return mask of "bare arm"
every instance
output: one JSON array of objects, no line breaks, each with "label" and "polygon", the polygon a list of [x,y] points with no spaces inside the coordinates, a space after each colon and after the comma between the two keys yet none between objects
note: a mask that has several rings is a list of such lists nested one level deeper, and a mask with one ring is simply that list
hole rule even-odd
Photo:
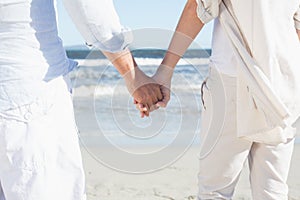
[{"label": "bare arm", "polygon": [[155,81],[162,85],[161,90],[163,95],[163,99],[157,103],[157,106],[162,107],[166,107],[170,99],[170,93],[171,81],[174,69],[176,65],[187,49],[198,34],[204,25],[198,17],[197,12],[198,5],[196,0],[188,0],[183,11],[170,44],[166,54],[161,64],[153,78]]},{"label": "bare arm", "polygon": [[102,52],[113,64],[121,75],[124,75],[134,69],[137,65],[129,50],[125,50],[117,53],[114,53],[103,51]]},{"label": "bare arm", "polygon": [[300,30],[298,29],[296,29],[297,34],[300,41]]},{"label": "bare arm", "polygon": [[176,31],[174,34],[170,44],[167,52],[163,60],[162,65],[165,65],[169,67],[174,68],[189,46],[198,34],[202,28],[204,24],[201,22],[197,15],[197,4],[195,0],[189,0],[186,4],[180,19],[177,26]]}]

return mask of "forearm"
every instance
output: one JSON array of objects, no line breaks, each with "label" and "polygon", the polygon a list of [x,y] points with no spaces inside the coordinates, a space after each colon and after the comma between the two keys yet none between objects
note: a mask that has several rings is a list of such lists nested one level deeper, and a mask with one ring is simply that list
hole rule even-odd
[{"label": "forearm", "polygon": [[188,0],[188,1],[183,11],[175,32],[172,39],[167,52],[163,60],[162,65],[165,65],[169,67],[174,68],[187,49],[198,34],[202,28],[204,24],[201,22],[197,15],[197,4],[195,0]]},{"label": "forearm", "polygon": [[300,41],[300,30],[298,29],[296,29],[297,34]]},{"label": "forearm", "polygon": [[128,49],[117,53],[112,53],[103,51],[103,53],[112,63],[121,75],[123,76],[127,73],[129,72],[133,72],[133,70],[137,65],[132,55]]}]

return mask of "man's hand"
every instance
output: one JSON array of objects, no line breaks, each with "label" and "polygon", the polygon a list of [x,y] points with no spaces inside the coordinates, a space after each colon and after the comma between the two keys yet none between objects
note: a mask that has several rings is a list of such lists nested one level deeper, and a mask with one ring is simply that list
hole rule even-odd
[{"label": "man's hand", "polygon": [[123,77],[126,83],[128,90],[133,97],[135,101],[135,105],[136,104],[140,105],[138,109],[141,111],[141,117],[148,116],[150,111],[156,109],[156,104],[163,99],[163,97],[160,86],[155,80],[147,76],[137,67],[134,68],[134,69],[130,71],[123,75]]}]

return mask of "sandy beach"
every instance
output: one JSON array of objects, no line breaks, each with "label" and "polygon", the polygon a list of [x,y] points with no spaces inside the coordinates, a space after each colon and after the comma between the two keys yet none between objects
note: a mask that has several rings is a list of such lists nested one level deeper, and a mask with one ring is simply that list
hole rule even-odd
[{"label": "sandy beach", "polygon": [[[188,150],[184,156],[172,165],[162,170],[150,174],[136,175],[123,173],[107,168],[97,161],[83,148],[82,150],[87,181],[87,190],[88,200],[118,200],[122,199],[127,200],[191,200],[196,199],[195,195],[197,194],[197,183],[198,161],[197,157],[198,151],[198,147],[193,147]],[[300,145],[297,143],[294,153],[288,182],[290,189],[289,200],[300,200]],[[234,194],[234,200],[252,200],[251,195],[250,186],[248,180],[248,170],[246,165]]]}]

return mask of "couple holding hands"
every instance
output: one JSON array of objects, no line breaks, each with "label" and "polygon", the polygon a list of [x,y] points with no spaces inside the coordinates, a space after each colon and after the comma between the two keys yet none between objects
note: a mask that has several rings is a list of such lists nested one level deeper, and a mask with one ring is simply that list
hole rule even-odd
[{"label": "couple holding hands", "polygon": [[[66,9],[88,45],[100,49],[122,75],[140,113],[141,117],[148,116],[150,112],[161,107],[166,107],[170,98],[171,81],[174,68],[186,50],[205,24],[214,19],[213,41],[209,75],[202,86],[203,112],[202,110],[201,140],[198,199],[231,199],[244,164],[248,159],[252,192],[254,200],[288,200],[287,179],[294,145],[295,129],[291,126],[299,116],[300,84],[299,74],[300,54],[299,38],[300,32],[300,0],[279,1],[269,0],[188,0],[183,11],[165,57],[153,77],[146,76],[137,66],[128,48],[130,41],[127,30],[121,25],[112,0],[63,0]],[[64,77],[75,67],[76,63],[67,58],[61,41],[58,35],[54,0],[0,0],[0,161],[0,200],[81,200],[85,199],[85,181],[73,110],[72,100]],[[223,125],[215,130],[216,124]]]}]

